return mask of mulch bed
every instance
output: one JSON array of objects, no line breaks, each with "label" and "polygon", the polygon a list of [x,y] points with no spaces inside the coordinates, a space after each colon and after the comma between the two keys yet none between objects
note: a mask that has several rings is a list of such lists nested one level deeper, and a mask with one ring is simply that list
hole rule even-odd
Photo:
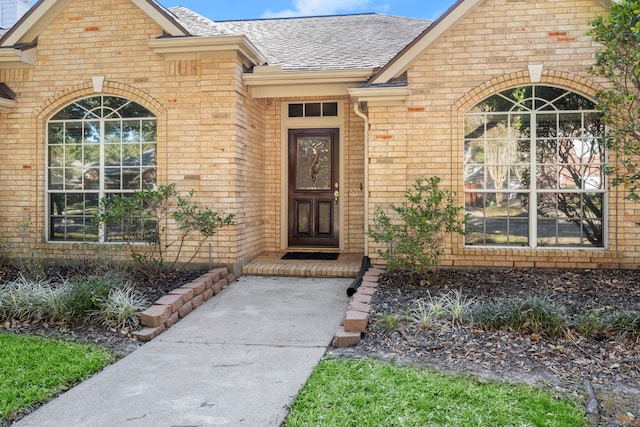
[{"label": "mulch bed", "polygon": [[[6,320],[0,324],[0,332],[5,331],[32,334],[57,339],[72,340],[77,342],[102,345],[110,350],[118,357],[124,357],[144,344],[132,336],[133,330],[126,329],[116,330],[93,324],[44,323],[34,324]],[[140,274],[136,274],[134,270],[122,272],[151,305],[151,304],[171,291],[199,277],[207,271],[206,269],[186,269],[174,271],[151,280]],[[54,280],[65,280],[79,274],[86,274],[80,270],[63,267],[50,267],[46,275]],[[4,280],[11,280],[16,278],[18,273],[14,270],[5,268],[2,275]]]},{"label": "mulch bed", "polygon": [[505,330],[486,331],[470,326],[438,326],[427,329],[387,328],[380,324],[385,315],[407,313],[417,299],[458,290],[465,296],[477,302],[534,295],[547,296],[566,307],[568,316],[574,316],[595,309],[630,309],[640,312],[640,275],[637,271],[514,269],[465,269],[442,271],[439,280],[435,285],[400,274],[382,276],[372,303],[370,325],[355,352],[398,362],[429,366],[450,371],[468,373],[509,381],[519,381],[543,386],[563,394],[586,399],[585,385],[592,385],[599,404],[598,413],[592,416],[600,426],[640,426],[640,344],[637,340],[606,337],[599,339],[588,339],[571,330],[559,339]]}]

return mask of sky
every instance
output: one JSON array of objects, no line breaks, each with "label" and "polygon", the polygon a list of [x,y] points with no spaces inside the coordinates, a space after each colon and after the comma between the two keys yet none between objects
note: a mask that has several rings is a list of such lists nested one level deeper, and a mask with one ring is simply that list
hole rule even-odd
[{"label": "sky", "polygon": [[444,13],[448,8],[454,4],[456,0],[266,0],[156,0],[166,7],[183,6],[215,21],[252,19],[282,17],[307,16],[362,13],[377,13],[434,20]]}]

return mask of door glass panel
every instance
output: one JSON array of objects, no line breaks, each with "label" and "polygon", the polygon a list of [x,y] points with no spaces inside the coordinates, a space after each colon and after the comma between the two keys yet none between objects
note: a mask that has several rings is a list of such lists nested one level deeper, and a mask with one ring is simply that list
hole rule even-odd
[{"label": "door glass panel", "polygon": [[331,148],[331,138],[323,136],[322,137],[306,136],[297,138],[297,165],[296,188],[299,190],[331,190],[331,161],[332,157]]}]

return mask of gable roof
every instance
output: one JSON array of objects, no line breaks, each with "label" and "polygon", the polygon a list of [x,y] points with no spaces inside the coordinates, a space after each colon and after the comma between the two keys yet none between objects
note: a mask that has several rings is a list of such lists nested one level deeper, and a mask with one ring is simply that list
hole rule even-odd
[{"label": "gable roof", "polygon": [[0,82],[0,112],[4,112],[15,106],[16,103],[15,98],[15,93],[4,83]]},{"label": "gable roof", "polygon": [[419,35],[430,25],[431,21],[387,15],[367,14],[248,20],[220,21],[215,22],[182,7],[170,9],[193,35],[209,36],[245,35],[265,56],[269,65],[280,65],[283,71],[310,71],[364,69],[376,69],[382,67],[398,52]]},{"label": "gable roof", "polygon": [[[376,85],[388,83],[391,80],[399,77],[405,73],[412,63],[424,53],[431,45],[456,24],[467,16],[478,6],[484,2],[484,0],[458,0],[455,4],[448,9],[445,13],[394,57],[369,80],[370,85]],[[594,0],[604,8],[609,8],[613,0]]]},{"label": "gable roof", "polygon": [[[33,43],[39,34],[68,4],[72,0],[40,0],[10,29],[0,36],[0,47],[10,47],[29,44]],[[167,34],[173,36],[185,36],[190,35],[175,16],[155,0],[130,0],[136,5],[157,23],[163,30]]]}]

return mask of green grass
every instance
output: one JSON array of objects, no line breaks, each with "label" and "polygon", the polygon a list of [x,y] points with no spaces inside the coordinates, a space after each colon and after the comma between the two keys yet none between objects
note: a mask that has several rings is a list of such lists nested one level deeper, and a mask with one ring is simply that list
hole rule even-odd
[{"label": "green grass", "polygon": [[320,362],[294,403],[284,425],[288,427],[311,426],[385,426],[492,426],[550,426],[567,427],[588,425],[586,417],[576,402],[561,399],[540,389],[522,385],[516,385],[483,380],[468,376],[455,376],[439,373],[433,370],[398,366],[369,359],[363,360],[340,360],[328,358]]},{"label": "green grass", "polygon": [[45,401],[101,370],[111,361],[112,357],[106,350],[94,345],[85,345],[30,336],[7,334],[2,333],[0,337],[0,425],[15,418],[21,411]]}]

